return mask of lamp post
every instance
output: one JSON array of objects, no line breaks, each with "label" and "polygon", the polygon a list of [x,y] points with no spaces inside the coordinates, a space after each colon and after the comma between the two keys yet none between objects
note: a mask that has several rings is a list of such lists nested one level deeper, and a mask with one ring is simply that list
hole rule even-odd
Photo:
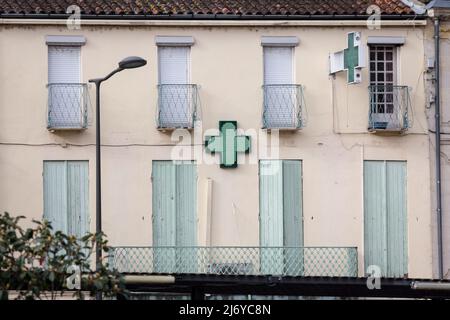
[{"label": "lamp post", "polygon": [[[92,79],[88,81],[95,84],[96,88],[96,233],[99,234],[102,232],[101,197],[101,154],[100,123],[100,88],[102,83],[112,77],[113,75],[126,69],[132,69],[141,67],[147,64],[147,61],[143,58],[132,56],[133,57],[128,57],[119,62],[119,67],[103,78]],[[102,252],[100,244],[96,242],[96,269],[99,270],[102,264]],[[97,294],[97,299],[101,300],[101,294]]]}]

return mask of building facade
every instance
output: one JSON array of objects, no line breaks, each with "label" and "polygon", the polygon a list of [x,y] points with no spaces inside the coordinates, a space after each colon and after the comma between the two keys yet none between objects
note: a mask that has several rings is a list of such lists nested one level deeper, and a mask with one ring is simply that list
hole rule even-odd
[{"label": "building facade", "polygon": [[[36,219],[49,218],[57,228],[78,235],[95,230],[95,87],[87,81],[110,73],[124,56],[141,56],[149,62],[144,68],[124,71],[102,84],[102,182],[103,230],[119,256],[114,263],[125,272],[252,274],[274,275],[363,276],[377,268],[384,278],[434,278],[437,263],[432,254],[435,242],[432,146],[429,130],[426,52],[430,22],[402,1],[370,1],[362,5],[347,1],[328,8],[322,1],[299,1],[298,7],[258,9],[250,5],[246,12],[231,7],[225,14],[222,7],[178,9],[186,13],[164,17],[166,9],[155,7],[148,10],[111,8],[105,1],[84,1],[79,27],[74,19],[68,26],[64,8],[43,6],[40,12],[3,6],[0,27],[0,210]],[[204,265],[197,257],[211,257]]]}]

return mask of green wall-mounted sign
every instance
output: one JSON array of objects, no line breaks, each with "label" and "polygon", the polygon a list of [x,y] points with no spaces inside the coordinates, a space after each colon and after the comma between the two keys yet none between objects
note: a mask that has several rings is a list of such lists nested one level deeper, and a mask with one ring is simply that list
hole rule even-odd
[{"label": "green wall-mounted sign", "polygon": [[356,75],[356,69],[359,65],[359,44],[355,43],[355,33],[352,33],[348,34],[348,48],[344,50],[344,68],[348,70],[348,83],[355,83]]},{"label": "green wall-mounted sign", "polygon": [[238,164],[237,159],[239,153],[249,153],[250,151],[251,143],[250,136],[237,136],[237,121],[220,121],[219,124],[220,135],[216,136],[206,137],[205,145],[206,151],[212,154],[219,153],[221,157],[220,166],[222,168],[237,168]]},{"label": "green wall-mounted sign", "polygon": [[349,84],[357,84],[362,82],[362,74],[361,70],[366,66],[366,47],[363,45],[360,32],[352,32],[347,34],[347,48],[343,50],[330,55],[330,74],[334,74],[343,71],[347,71],[347,80]]}]

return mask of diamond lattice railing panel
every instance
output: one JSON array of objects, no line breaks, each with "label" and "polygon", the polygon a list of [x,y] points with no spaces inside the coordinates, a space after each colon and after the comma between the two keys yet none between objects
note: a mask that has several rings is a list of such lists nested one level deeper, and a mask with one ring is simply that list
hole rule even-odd
[{"label": "diamond lattice railing panel", "polygon": [[358,273],[357,248],[348,247],[301,247],[295,248],[279,247],[139,247],[114,247],[110,256],[110,267],[114,268],[123,273],[198,274],[233,275],[266,275],[289,276],[313,276],[336,277],[356,277]]},{"label": "diamond lattice railing panel", "polygon": [[158,117],[157,122],[158,128],[193,128],[195,120],[198,120],[199,99],[198,92],[198,86],[191,84],[165,84],[158,86]]},{"label": "diamond lattice railing panel", "polygon": [[47,125],[49,129],[83,129],[87,127],[87,113],[90,102],[86,84],[54,84],[48,84],[48,123]]},{"label": "diamond lattice railing panel", "polygon": [[381,85],[374,85],[369,87],[370,106],[369,113],[369,130],[381,130],[402,131],[408,129],[412,124],[412,114],[410,111],[411,106],[409,88],[405,86]]},{"label": "diamond lattice railing panel", "polygon": [[304,127],[306,123],[306,109],[303,92],[303,87],[300,85],[264,85],[263,88],[264,97],[263,114],[263,127],[267,129],[299,129]]}]

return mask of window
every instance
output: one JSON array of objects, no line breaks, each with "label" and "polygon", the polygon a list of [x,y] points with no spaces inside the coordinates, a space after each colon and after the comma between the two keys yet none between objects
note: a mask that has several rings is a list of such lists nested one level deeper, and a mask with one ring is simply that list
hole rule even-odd
[{"label": "window", "polygon": [[47,37],[48,53],[48,129],[82,129],[86,127],[87,123],[87,96],[86,85],[81,83],[81,47],[84,43],[84,38],[76,38],[66,37],[51,36]]},{"label": "window", "polygon": [[190,47],[184,46],[158,46],[159,62],[159,84],[163,85],[172,84],[189,84],[189,63]]},{"label": "window", "polygon": [[[265,248],[276,247],[273,249],[263,249],[266,251],[261,253],[261,267],[264,273],[276,275],[287,274],[291,276],[298,276],[303,274],[303,252],[299,249],[295,249],[303,246],[302,180],[302,162],[298,160],[262,160],[260,163],[260,171],[259,175],[260,181],[260,246]],[[286,246],[291,248],[282,249]]]},{"label": "window", "polygon": [[197,86],[190,84],[190,46],[176,46],[160,45],[158,48],[159,70],[159,101],[158,128],[192,128],[196,116],[197,98]]},{"label": "window", "polygon": [[263,127],[268,128],[296,128],[296,117],[295,104],[296,93],[294,84],[293,65],[293,59],[294,47],[278,47],[264,46],[264,108]]},{"label": "window", "polygon": [[399,47],[405,43],[405,39],[401,37],[369,37],[368,41],[370,49],[370,79],[369,94],[370,98],[369,121],[368,130],[374,132],[379,131],[405,132],[411,125],[411,117],[410,108],[411,104],[410,97],[410,87],[398,84],[398,66],[397,66]]},{"label": "window", "polygon": [[396,74],[396,54],[397,46],[392,46],[378,45],[376,46],[370,46],[370,84],[375,90],[374,104],[372,105],[373,113],[383,114],[387,113],[390,114],[394,113],[394,87],[397,83]]},{"label": "window", "polygon": [[304,127],[306,111],[303,96],[303,88],[300,84],[295,84],[294,61],[295,48],[299,43],[299,39],[294,36],[263,36],[261,42],[263,49],[264,70],[263,89],[263,128],[266,129],[296,130]]},{"label": "window", "polygon": [[294,47],[276,47],[264,46],[264,85],[274,85],[293,84],[293,55]]},{"label": "window", "polygon": [[364,161],[364,249],[365,265],[366,269],[370,266],[374,265],[381,268],[382,277],[390,277],[402,278],[408,274],[407,249],[407,209],[406,178],[407,180],[406,162],[402,161]]},{"label": "window", "polygon": [[84,236],[89,230],[88,195],[88,161],[44,161],[43,183],[44,185],[44,218],[51,222],[55,231],[61,231],[79,237]]},{"label": "window", "polygon": [[[171,161],[154,161],[152,171],[153,195],[152,199],[153,203],[153,246],[155,247],[154,258],[155,264],[154,268],[160,272],[169,273],[175,272],[190,273],[195,273],[195,266],[189,256],[193,253],[186,250],[176,250],[175,247],[194,247],[197,243],[197,177],[196,166],[195,162],[189,162],[175,163]],[[173,250],[164,249],[158,250],[158,247],[168,247],[173,247]]]}]

